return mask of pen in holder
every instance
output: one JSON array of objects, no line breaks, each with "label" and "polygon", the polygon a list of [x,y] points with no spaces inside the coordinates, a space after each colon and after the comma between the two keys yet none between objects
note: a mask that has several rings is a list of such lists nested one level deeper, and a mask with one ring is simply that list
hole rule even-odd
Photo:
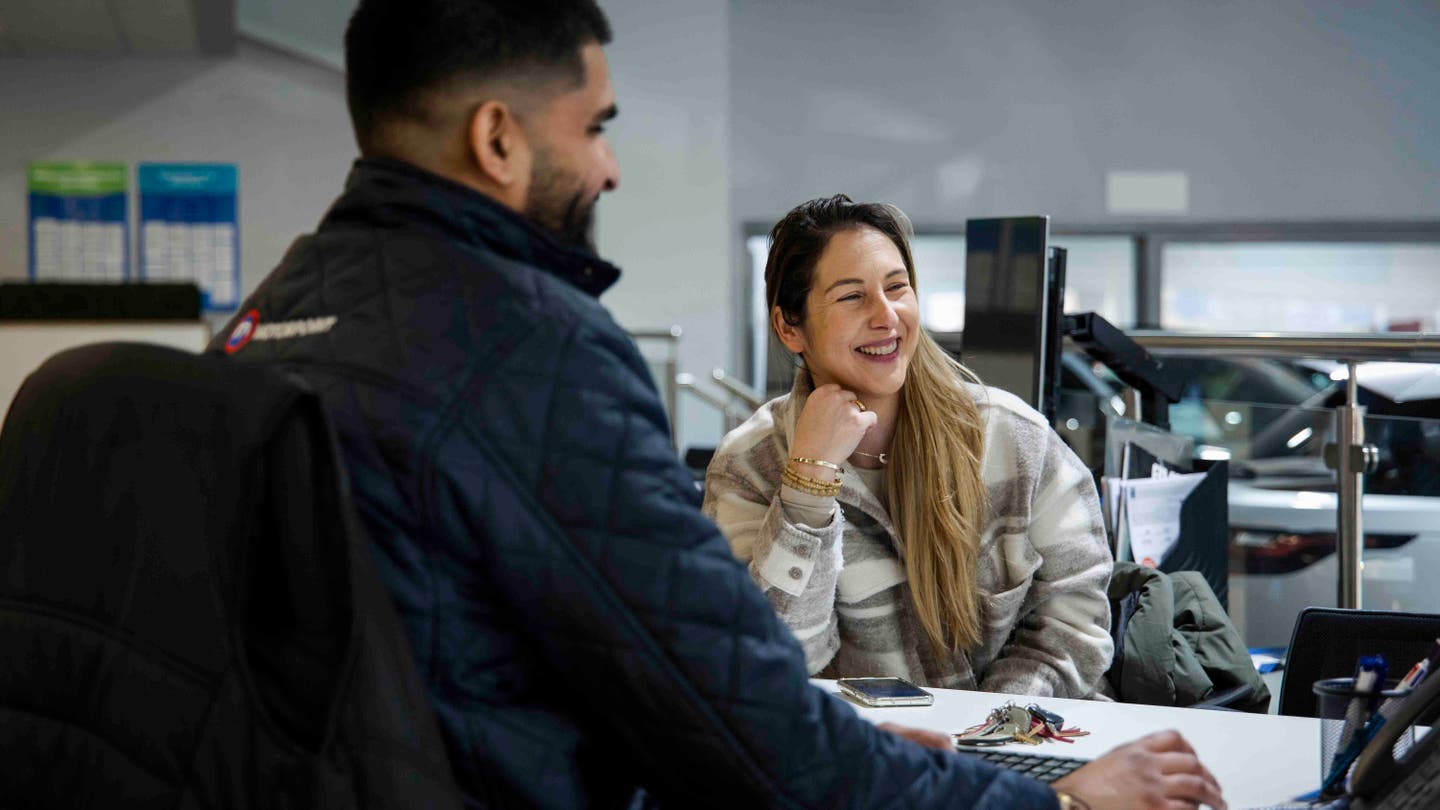
[{"label": "pen in holder", "polygon": [[[1354,677],[1322,679],[1313,684],[1320,721],[1320,773],[1325,795],[1336,795],[1344,790],[1345,777],[1358,755],[1383,721],[1379,719],[1393,713],[1393,705],[1407,699],[1412,689],[1395,689],[1396,681],[1387,681],[1384,690],[1377,693],[1356,689]],[[1374,721],[1367,723],[1370,717],[1360,718],[1347,724],[1347,710],[1358,701],[1368,703],[1372,696],[1377,697]],[[1414,744],[1414,726],[1404,731],[1395,742],[1393,752],[1397,759]],[[1345,740],[1348,725],[1355,726],[1348,729],[1351,739]]]}]

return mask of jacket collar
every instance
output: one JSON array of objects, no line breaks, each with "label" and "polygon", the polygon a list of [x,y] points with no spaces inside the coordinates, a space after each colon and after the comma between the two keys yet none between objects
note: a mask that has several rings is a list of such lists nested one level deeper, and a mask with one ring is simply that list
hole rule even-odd
[{"label": "jacket collar", "polygon": [[[836,499],[841,503],[858,509],[879,523],[891,537],[897,551],[903,559],[904,553],[903,544],[887,511],[859,475],[848,474],[842,475],[842,485]],[[807,370],[803,367],[798,369],[789,395],[785,398],[775,422],[781,443],[784,459],[789,459],[789,450],[798,417],[815,386]]]},{"label": "jacket collar", "polygon": [[325,216],[320,229],[360,222],[371,224],[417,226],[442,232],[448,239],[480,247],[560,277],[596,298],[618,280],[620,270],[584,248],[565,245],[514,211],[482,193],[413,165],[395,160],[371,158],[356,160],[347,179],[345,191]]}]

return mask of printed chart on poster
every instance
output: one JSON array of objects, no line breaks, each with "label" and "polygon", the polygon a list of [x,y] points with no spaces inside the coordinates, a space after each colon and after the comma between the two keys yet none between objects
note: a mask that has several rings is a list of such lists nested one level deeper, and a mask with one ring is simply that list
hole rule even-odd
[{"label": "printed chart on poster", "polygon": [[238,227],[238,172],[235,164],[162,163],[141,163],[137,169],[140,196],[139,261],[141,279],[162,281],[193,280],[204,294],[207,310],[226,310],[238,307],[240,282]]},{"label": "printed chart on poster", "polygon": [[34,162],[27,170],[29,209],[29,275],[32,280],[63,281],[122,281],[128,278],[127,166],[123,163],[99,162]]}]

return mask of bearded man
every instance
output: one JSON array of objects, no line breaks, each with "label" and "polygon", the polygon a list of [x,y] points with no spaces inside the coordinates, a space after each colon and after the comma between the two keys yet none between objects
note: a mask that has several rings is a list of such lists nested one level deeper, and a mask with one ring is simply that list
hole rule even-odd
[{"label": "bearded man", "polygon": [[[276,365],[302,378],[320,394],[338,434],[357,506],[431,699],[458,784],[472,807],[627,807],[655,800],[672,807],[1057,807],[1062,797],[1044,784],[953,753],[945,735],[870,725],[845,704],[808,683],[803,652],[700,508],[692,477],[673,452],[664,411],[636,346],[596,299],[620,274],[590,246],[596,198],[619,184],[618,167],[603,130],[617,110],[604,53],[610,26],[591,0],[361,0],[346,32],[347,96],[362,157],[315,233],[299,239],[211,347],[240,361]],[[1162,777],[1203,773],[1177,734],[1123,749],[1071,775],[1072,792],[1106,808],[1106,793],[1140,787],[1163,803]],[[1214,790],[1211,779],[1181,795],[1207,799]]]}]

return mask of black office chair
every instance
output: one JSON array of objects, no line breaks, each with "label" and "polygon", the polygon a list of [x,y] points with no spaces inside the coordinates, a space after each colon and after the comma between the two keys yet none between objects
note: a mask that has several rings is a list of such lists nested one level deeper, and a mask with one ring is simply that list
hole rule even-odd
[{"label": "black office chair", "polygon": [[[1357,658],[1362,655],[1381,654],[1389,661],[1391,679],[1402,678],[1411,665],[1428,654],[1440,636],[1440,615],[1386,611],[1308,607],[1298,617],[1291,638],[1279,695],[1279,715],[1318,717],[1317,701],[1312,689],[1313,682],[1321,679],[1353,676]],[[1436,718],[1433,712],[1419,721],[1432,726]]]},{"label": "black office chair", "polygon": [[0,756],[0,793],[6,806],[461,807],[423,682],[351,504],[344,465],[318,397],[293,379],[265,368],[140,344],[98,344],[56,354],[29,376],[11,406],[0,440]]}]

